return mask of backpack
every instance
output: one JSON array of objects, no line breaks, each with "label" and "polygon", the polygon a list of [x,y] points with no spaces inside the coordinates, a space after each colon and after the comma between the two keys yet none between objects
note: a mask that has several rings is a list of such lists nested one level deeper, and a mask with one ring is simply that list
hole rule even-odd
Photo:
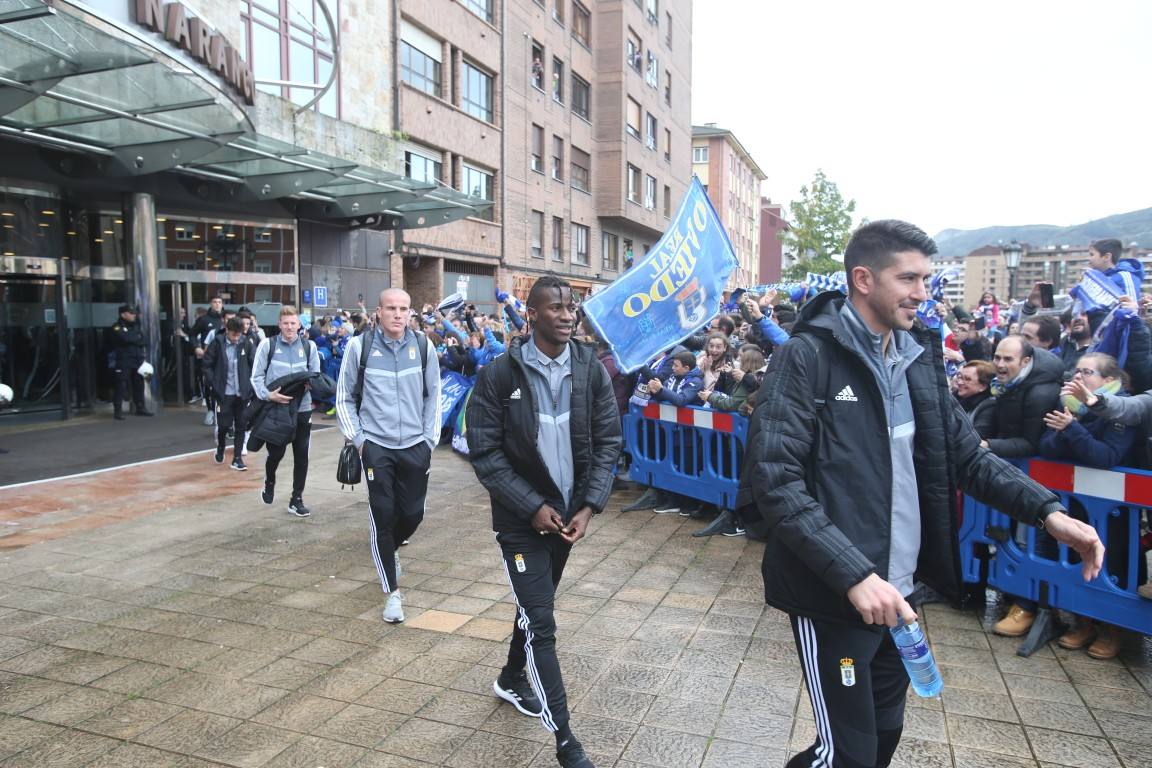
[{"label": "backpack", "polygon": [[[371,329],[361,336],[362,343],[357,380],[352,392],[357,412],[361,409],[363,395],[363,389],[366,367],[375,336],[375,330]],[[419,352],[421,360],[423,391],[423,396],[426,400],[428,396],[428,389],[426,379],[428,348],[429,343],[426,335],[422,332],[416,331]]]}]

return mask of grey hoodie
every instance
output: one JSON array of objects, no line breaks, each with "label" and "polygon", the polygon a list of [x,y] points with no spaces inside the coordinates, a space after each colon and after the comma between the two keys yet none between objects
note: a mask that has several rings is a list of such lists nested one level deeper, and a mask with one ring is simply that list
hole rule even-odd
[{"label": "grey hoodie", "polygon": [[[912,593],[921,539],[921,519],[914,461],[915,416],[911,402],[906,374],[908,368],[925,350],[906,332],[893,330],[886,354],[883,348],[883,338],[870,330],[853,306],[851,300],[846,300],[841,308],[840,315],[853,347],[861,356],[874,375],[884,402],[888,423],[892,486],[891,532],[889,542],[889,569],[886,578],[905,597]],[[855,396],[850,392],[842,392],[835,397]]]}]

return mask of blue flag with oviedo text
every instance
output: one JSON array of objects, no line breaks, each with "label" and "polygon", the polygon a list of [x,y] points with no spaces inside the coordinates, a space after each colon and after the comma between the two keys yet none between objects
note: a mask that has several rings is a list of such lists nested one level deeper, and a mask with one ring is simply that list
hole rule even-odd
[{"label": "blue flag with oviedo text", "polygon": [[738,263],[728,236],[698,179],[694,177],[681,206],[665,234],[640,262],[612,283],[582,303],[582,307],[598,334],[608,342],[621,370],[632,373],[661,352],[683,340],[711,320],[718,312],[727,278]]}]

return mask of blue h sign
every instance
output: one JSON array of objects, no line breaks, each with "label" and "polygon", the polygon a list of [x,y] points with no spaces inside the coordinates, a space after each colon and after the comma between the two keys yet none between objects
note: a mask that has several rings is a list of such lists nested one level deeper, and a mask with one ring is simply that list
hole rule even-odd
[{"label": "blue h sign", "polygon": [[323,308],[328,307],[327,290],[326,286],[314,286],[313,292],[314,296],[313,306]]}]

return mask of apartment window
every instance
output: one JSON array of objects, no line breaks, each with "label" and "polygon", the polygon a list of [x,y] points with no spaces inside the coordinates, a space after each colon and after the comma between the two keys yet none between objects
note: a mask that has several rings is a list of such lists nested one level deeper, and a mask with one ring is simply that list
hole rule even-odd
[{"label": "apartment window", "polygon": [[461,105],[466,112],[489,123],[493,123],[493,78],[467,61],[463,61],[461,66],[462,78],[462,88]]},{"label": "apartment window", "polygon": [[641,72],[642,62],[642,50],[639,36],[629,28],[626,46],[626,63],[630,66],[637,72]]},{"label": "apartment window", "polygon": [[573,146],[571,149],[571,183],[574,188],[586,192],[590,192],[590,156],[585,152]]},{"label": "apartment window", "polygon": [[657,185],[657,180],[651,176],[646,176],[645,181],[645,200],[644,204],[647,209],[654,210],[656,205]]},{"label": "apartment window", "polygon": [[666,43],[669,48],[671,48],[673,44],[673,33],[672,16],[669,11],[666,15]]},{"label": "apartment window", "polygon": [[530,81],[533,86],[543,92],[544,88],[545,69],[544,66],[544,48],[540,43],[533,41],[532,50],[531,75]]},{"label": "apartment window", "polygon": [[623,241],[623,246],[624,268],[627,269],[632,268],[634,259],[633,240],[625,238]]},{"label": "apartment window", "polygon": [[[334,61],[332,40],[326,37],[327,26],[323,22],[323,16],[312,0],[241,0],[239,4],[243,33],[240,39],[241,55],[252,65],[255,78],[259,79],[324,84],[331,75]],[[316,92],[310,88],[294,88],[276,85],[256,85],[258,89],[302,105],[313,99]],[[341,79],[338,72],[333,86],[312,109],[330,116],[339,117]],[[337,4],[330,4],[335,17],[339,16]],[[341,20],[335,18],[338,28]]]},{"label": "apartment window", "polygon": [[196,225],[192,224],[180,224],[175,226],[173,235],[174,241],[186,241],[190,242],[197,239]]},{"label": "apartment window", "polygon": [[544,130],[541,126],[533,124],[531,127],[531,134],[532,138],[530,166],[532,170],[540,173],[544,173],[543,157]]},{"label": "apartment window", "polygon": [[590,84],[574,73],[571,78],[572,83],[571,106],[573,113],[587,120],[590,119]]},{"label": "apartment window", "polygon": [[590,265],[589,248],[590,227],[574,223],[571,225],[572,233],[572,260],[574,264],[586,265]]},{"label": "apartment window", "polygon": [[641,133],[642,111],[639,103],[629,97],[627,101],[627,120],[626,127],[628,134],[638,139],[641,139]]},{"label": "apartment window", "polygon": [[531,213],[531,256],[534,258],[543,258],[542,245],[544,234],[544,212],[533,210]]},{"label": "apartment window", "polygon": [[572,6],[572,36],[580,43],[586,47],[590,46],[591,15],[588,9],[584,7],[581,3],[573,1]]},{"label": "apartment window", "polygon": [[692,159],[694,163],[705,163],[709,162],[709,150],[707,146],[695,146],[692,151],[693,153]]},{"label": "apartment window", "polygon": [[552,95],[555,101],[562,104],[564,100],[564,94],[563,90],[564,80],[564,63],[559,59],[554,57],[553,65]]},{"label": "apartment window", "polygon": [[[463,163],[462,167],[460,191],[472,197],[481,198],[485,200],[494,200],[493,189],[493,174],[489,172]],[[493,221],[493,208],[489,208],[484,212],[477,217]]]},{"label": "apartment window", "polygon": [[492,24],[493,19],[492,0],[461,0],[462,5],[480,18]]},{"label": "apartment window", "polygon": [[401,40],[401,80],[417,89],[435,97],[439,97],[442,79],[441,68],[441,62],[433,58],[406,41]]},{"label": "apartment window", "polygon": [[565,21],[564,14],[564,5],[567,0],[554,0],[554,3],[552,13],[553,17],[559,24],[563,25]]},{"label": "apartment window", "polygon": [[442,155],[432,150],[406,150],[404,154],[405,162],[405,175],[411,179],[423,182],[434,183],[442,179]]},{"label": "apartment window", "polygon": [[659,87],[659,67],[658,60],[650,49],[647,53],[647,64],[645,77],[645,81],[654,88]]},{"label": "apartment window", "polygon": [[640,179],[641,175],[640,170],[631,164],[627,164],[627,198],[629,202],[640,203]]},{"label": "apartment window", "polygon": [[257,273],[268,274],[272,274],[272,262],[267,260],[258,260],[253,262],[253,271]]},{"label": "apartment window", "polygon": [[563,262],[563,219],[559,217],[552,217],[552,260],[555,262]]},{"label": "apartment window", "polygon": [[666,128],[664,132],[665,134],[665,145],[664,157],[667,162],[671,162],[671,150],[672,138],[670,129]]},{"label": "apartment window", "polygon": [[664,98],[667,105],[671,105],[672,93],[672,76],[670,71],[666,70],[665,75],[665,81]]},{"label": "apartment window", "polygon": [[655,150],[657,149],[657,141],[658,129],[656,117],[650,113],[647,113],[645,123],[645,143],[648,148]]},{"label": "apartment window", "polygon": [[564,141],[561,137],[555,136],[553,138],[552,163],[551,173],[553,179],[563,181],[564,151]]},{"label": "apartment window", "polygon": [[671,217],[671,208],[672,204],[671,202],[672,198],[670,186],[666,185],[664,186],[663,209],[664,215],[667,219]]},{"label": "apartment window", "polygon": [[646,0],[646,16],[649,23],[655,24],[659,24],[659,0]]},{"label": "apartment window", "polygon": [[606,270],[617,271],[619,268],[619,237],[615,234],[607,232],[602,232],[602,269]]}]

